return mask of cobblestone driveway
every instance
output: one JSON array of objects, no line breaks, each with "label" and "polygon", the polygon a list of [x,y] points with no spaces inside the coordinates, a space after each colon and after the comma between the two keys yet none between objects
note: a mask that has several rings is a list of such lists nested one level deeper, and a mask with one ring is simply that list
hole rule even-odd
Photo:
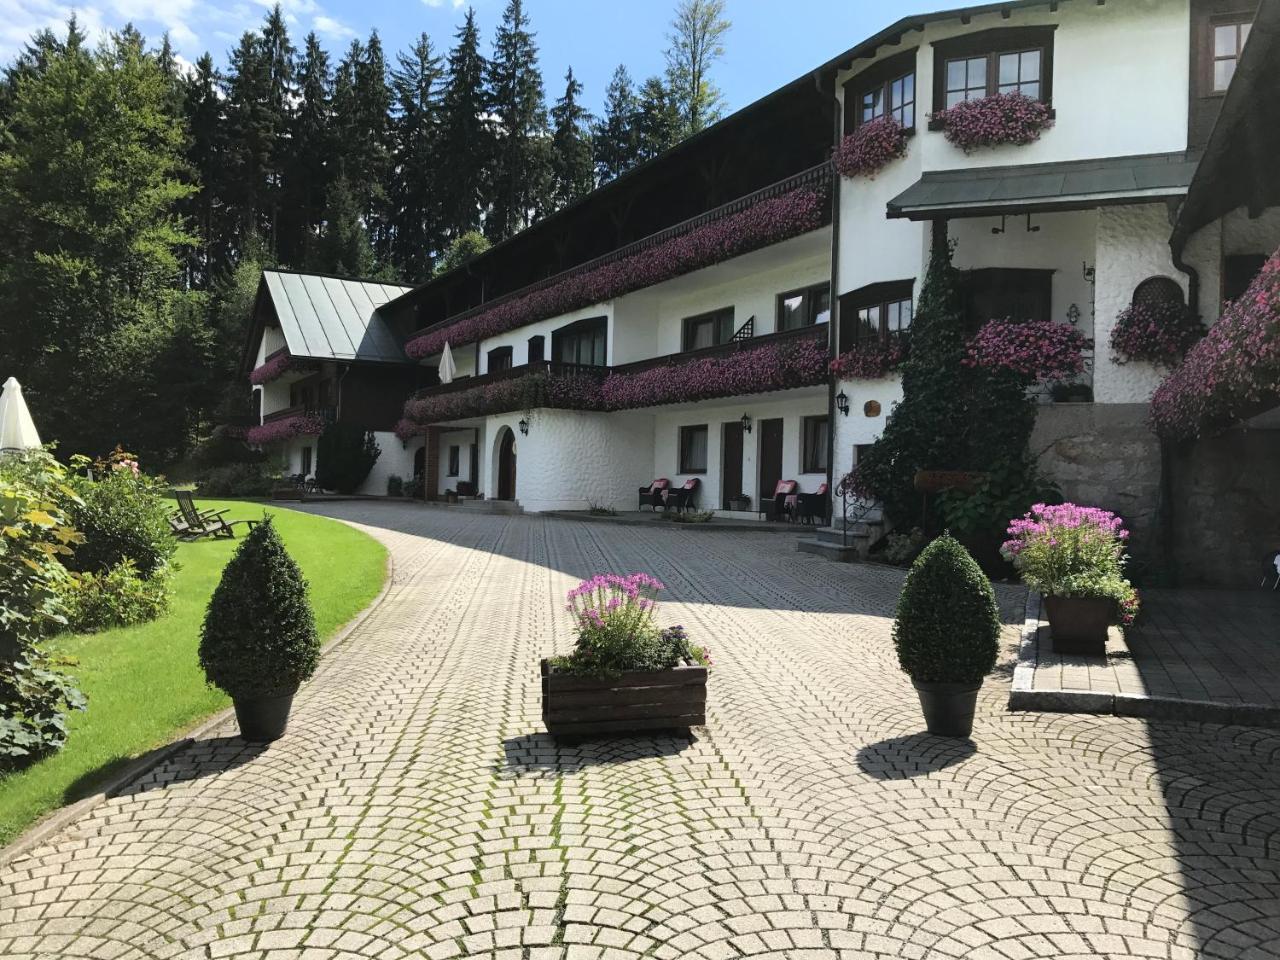
[{"label": "cobblestone driveway", "polygon": [[[299,699],[289,737],[267,749],[243,747],[225,727],[0,874],[0,957],[29,957],[518,958],[866,958],[1280,957],[1280,734],[1274,731],[1096,717],[1004,713],[1007,676],[987,682],[973,745],[925,737],[913,691],[894,666],[887,629],[900,578],[892,569],[839,566],[792,552],[791,538],[494,517],[393,505],[331,504],[323,512],[364,524],[393,550],[396,579],[387,600],[327,662]],[[684,623],[716,656],[707,728],[694,741],[651,739],[558,747],[540,732],[536,659],[570,644],[561,598],[577,577],[597,570],[655,572],[670,586],[664,617]],[[1013,621],[1022,597],[1001,595]]]}]

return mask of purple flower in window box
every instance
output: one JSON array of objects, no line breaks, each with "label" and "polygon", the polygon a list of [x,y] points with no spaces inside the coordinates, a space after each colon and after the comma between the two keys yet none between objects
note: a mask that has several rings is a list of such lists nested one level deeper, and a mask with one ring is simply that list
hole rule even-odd
[{"label": "purple flower in window box", "polygon": [[905,155],[907,148],[907,131],[893,116],[885,115],[859,125],[854,131],[843,138],[833,154],[837,171],[844,177],[872,177],[893,160]]},{"label": "purple flower in window box", "polygon": [[1187,352],[1205,333],[1203,325],[1181,302],[1170,301],[1136,302],[1121,312],[1113,329],[1110,342],[1115,362],[1121,364],[1133,361],[1145,361],[1170,368],[1180,363]]},{"label": "purple flower in window box", "polygon": [[947,140],[967,153],[982,148],[1006,144],[1023,145],[1038,140],[1042,132],[1053,125],[1052,111],[1045,103],[1020,93],[996,94],[983,98],[963,101],[932,115],[931,126],[941,127]]},{"label": "purple flower in window box", "polygon": [[250,444],[258,446],[302,436],[317,436],[324,431],[325,422],[322,417],[303,413],[271,421],[246,430],[245,440]]},{"label": "purple flower in window box", "polygon": [[1084,370],[1083,352],[1088,343],[1079,331],[1068,325],[1051,321],[1020,321],[1005,319],[987,321],[968,344],[965,362],[968,366],[1011,372],[1032,382],[1066,381]]},{"label": "purple flower in window box", "polygon": [[882,378],[898,368],[906,358],[907,352],[904,342],[896,338],[886,342],[877,341],[860,345],[842,354],[830,363],[830,370],[837,378],[845,380],[873,380]]},{"label": "purple flower in window box", "polygon": [[266,359],[264,363],[249,373],[250,384],[260,385],[272,382],[291,370],[303,369],[310,365],[310,361],[293,357],[287,348],[281,348]]}]

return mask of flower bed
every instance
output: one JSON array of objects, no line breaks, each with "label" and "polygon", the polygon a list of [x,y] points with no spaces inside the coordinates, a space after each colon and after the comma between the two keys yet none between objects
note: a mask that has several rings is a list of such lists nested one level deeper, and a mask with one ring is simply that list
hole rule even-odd
[{"label": "flower bed", "polygon": [[905,345],[901,340],[895,338],[886,343],[878,341],[871,344],[861,345],[839,356],[829,364],[830,372],[840,379],[847,380],[873,380],[882,378],[897,369],[906,358],[907,353]]},{"label": "flower bed", "polygon": [[1034,382],[1065,381],[1084,370],[1083,351],[1087,343],[1082,334],[1074,328],[1054,321],[1017,321],[1005,319],[987,321],[969,343],[965,363],[970,366],[1009,371]]},{"label": "flower bed", "polygon": [[613,410],[628,409],[746,394],[762,393],[822,383],[827,378],[827,353],[817,340],[807,339],[783,344],[768,344],[722,357],[712,357],[630,373],[612,374],[600,386],[605,408]]},{"label": "flower bed", "polygon": [[1269,259],[1243,296],[1232,304],[1187,355],[1185,361],[1153,392],[1150,417],[1157,432],[1168,439],[1192,439],[1207,431],[1245,417],[1264,404],[1280,401],[1280,251]]},{"label": "flower bed", "polygon": [[441,350],[447,341],[453,346],[478,341],[536,321],[595,304],[817,229],[824,221],[823,195],[813,189],[801,188],[778,197],[762,201],[741,212],[704,225],[628,257],[574,275],[432,331],[407,342],[405,349],[409,356],[417,360]]},{"label": "flower bed", "polygon": [[893,160],[906,155],[908,138],[905,128],[892,116],[885,115],[862,124],[841,140],[834,153],[836,170],[845,178],[872,177]]},{"label": "flower bed", "polygon": [[1022,145],[1036,141],[1044,131],[1053,125],[1052,112],[1048,106],[1042,102],[1019,93],[998,94],[982,98],[964,101],[931,116],[931,126],[943,129],[947,140],[967,153],[977,149],[1007,144]]},{"label": "flower bed", "polygon": [[1175,301],[1137,302],[1120,313],[1110,339],[1114,362],[1122,364],[1132,361],[1145,361],[1172,368],[1182,361],[1187,352],[1205,333],[1203,325],[1184,305]]},{"label": "flower bed", "polygon": [[268,422],[247,430],[245,436],[246,442],[253,445],[261,445],[281,441],[300,436],[317,436],[324,431],[325,422],[321,416],[303,413]]}]

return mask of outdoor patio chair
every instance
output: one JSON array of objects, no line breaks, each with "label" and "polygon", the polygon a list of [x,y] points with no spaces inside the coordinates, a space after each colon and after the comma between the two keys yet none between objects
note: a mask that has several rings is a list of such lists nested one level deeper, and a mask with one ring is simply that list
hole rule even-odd
[{"label": "outdoor patio chair", "polygon": [[230,509],[201,511],[195,504],[190,491],[175,491],[178,507],[177,515],[170,519],[171,529],[180,540],[193,540],[204,536],[235,538],[234,524],[243,523],[252,529],[257,520],[239,520],[227,522],[223,517]]},{"label": "outdoor patio chair", "polygon": [[816,524],[820,521],[825,522],[827,518],[829,505],[828,484],[824,482],[812,493],[798,493],[799,518],[802,523]]},{"label": "outdoor patio chair", "polygon": [[664,477],[655,480],[647,487],[639,488],[638,510],[648,504],[655,513],[658,506],[665,506],[665,495],[670,486],[670,481]]},{"label": "outdoor patio chair", "polygon": [[779,480],[776,485],[771,499],[764,501],[762,505],[764,509],[767,520],[774,521],[784,518],[794,518],[796,512],[798,483],[793,480]]},{"label": "outdoor patio chair", "polygon": [[677,513],[682,513],[693,509],[695,496],[700,485],[700,478],[694,477],[686,480],[682,486],[668,491],[666,497],[664,505],[664,511],[674,508]]}]

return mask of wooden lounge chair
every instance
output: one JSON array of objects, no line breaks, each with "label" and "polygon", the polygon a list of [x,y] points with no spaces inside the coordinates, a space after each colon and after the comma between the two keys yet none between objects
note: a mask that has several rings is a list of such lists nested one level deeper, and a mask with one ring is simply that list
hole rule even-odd
[{"label": "wooden lounge chair", "polygon": [[224,516],[229,510],[200,510],[195,504],[190,491],[175,491],[178,508],[176,515],[170,518],[171,529],[178,538],[184,540],[193,540],[202,537],[235,537],[234,524],[243,522],[251,529],[256,524],[256,520],[225,521]]},{"label": "wooden lounge chair", "polygon": [[638,510],[647,504],[655,511],[660,506],[665,507],[666,494],[671,482],[665,478],[654,479],[650,486],[639,488]]}]

